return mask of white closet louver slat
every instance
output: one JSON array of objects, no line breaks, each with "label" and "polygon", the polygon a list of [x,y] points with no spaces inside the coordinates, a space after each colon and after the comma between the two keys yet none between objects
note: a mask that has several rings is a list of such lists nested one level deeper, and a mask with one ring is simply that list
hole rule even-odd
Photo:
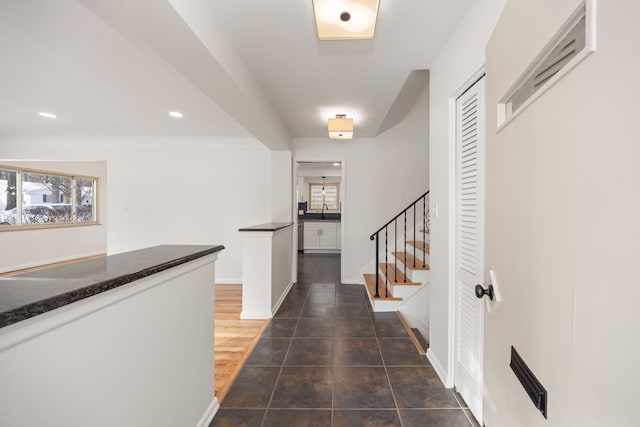
[{"label": "white closet louver slat", "polygon": [[478,144],[478,98],[475,94],[463,103],[460,113],[461,114],[460,133],[462,137],[458,148],[459,154],[458,166],[460,176],[459,199],[459,220],[461,237],[458,252],[461,268],[472,274],[477,269],[477,250],[475,238],[478,224],[477,211],[477,196]]}]

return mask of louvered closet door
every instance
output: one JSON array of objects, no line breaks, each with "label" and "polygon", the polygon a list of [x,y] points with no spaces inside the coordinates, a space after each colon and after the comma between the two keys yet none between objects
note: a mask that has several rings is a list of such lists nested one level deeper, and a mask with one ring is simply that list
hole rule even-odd
[{"label": "louvered closet door", "polygon": [[484,161],[484,77],[456,100],[456,279],[456,287],[455,386],[467,403],[478,420],[482,423],[482,366],[483,344],[483,318],[484,312],[483,301],[475,297],[475,285],[483,283],[484,270],[483,259],[484,246],[483,237]]}]

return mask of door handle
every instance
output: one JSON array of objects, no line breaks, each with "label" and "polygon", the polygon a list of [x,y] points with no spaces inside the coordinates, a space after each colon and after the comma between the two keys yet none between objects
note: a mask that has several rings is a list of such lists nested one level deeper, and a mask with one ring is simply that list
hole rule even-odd
[{"label": "door handle", "polygon": [[494,298],[494,289],[492,284],[489,284],[487,288],[485,289],[479,284],[478,283],[475,287],[475,294],[478,299],[482,299],[486,294],[492,302]]}]

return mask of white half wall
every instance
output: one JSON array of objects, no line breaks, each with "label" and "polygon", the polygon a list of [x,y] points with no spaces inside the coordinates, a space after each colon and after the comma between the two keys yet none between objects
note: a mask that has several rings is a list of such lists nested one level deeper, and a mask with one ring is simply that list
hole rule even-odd
[{"label": "white half wall", "polygon": [[[219,257],[216,270],[216,282],[221,283],[240,283],[242,276],[242,246],[239,228],[249,225],[269,222],[271,218],[271,154],[263,145],[253,139],[161,138],[94,138],[74,139],[52,138],[30,139],[0,138],[0,150],[5,158],[71,161],[101,160],[106,162],[107,182],[107,249],[110,254],[161,244],[222,244],[226,248]],[[28,233],[38,233],[34,239],[46,239],[42,229]],[[74,241],[82,241],[83,235],[74,237]],[[50,256],[56,258],[55,251],[51,251]],[[286,198],[290,201],[290,190]]]},{"label": "white half wall", "polygon": [[307,139],[294,139],[294,157],[306,160],[345,160],[345,175],[342,179],[345,197],[341,218],[344,223],[345,232],[342,238],[342,249],[347,252],[343,255],[343,283],[364,283],[363,271],[369,264],[372,270],[366,272],[373,273],[374,245],[369,236],[429,188],[428,167],[428,89],[425,88],[416,105],[402,122],[375,138],[346,140],[331,140],[327,138]]},{"label": "white half wall", "polygon": [[[640,288],[638,284],[640,244],[639,148],[637,134],[640,63],[638,52],[640,4],[637,0],[597,1],[596,51],[586,58],[500,131],[496,132],[496,104],[579,4],[579,0],[553,1],[510,0],[487,47],[487,268],[495,270],[501,300],[485,318],[485,421],[487,427],[518,426],[536,427],[603,426],[629,427],[638,425],[638,396],[640,348]],[[543,419],[509,368],[509,351],[512,344],[548,391],[548,419]]]},{"label": "white half wall", "polygon": [[243,272],[242,305],[241,319],[269,319],[274,316],[293,284],[292,269],[292,248],[293,226],[289,226],[273,231],[241,231],[243,239]]},{"label": "white half wall", "polygon": [[[106,161],[85,161],[77,162],[61,161],[57,162],[45,161],[16,161],[0,159],[0,165],[47,171],[98,177],[99,181],[98,220],[99,224],[95,225],[29,230],[3,230],[0,234],[0,245],[2,252],[0,259],[0,272],[4,272],[94,255],[103,254],[107,252],[107,172]],[[8,153],[2,146],[3,157]]]},{"label": "white half wall", "polygon": [[430,72],[430,127],[429,180],[431,184],[431,208],[432,215],[430,225],[431,252],[430,256],[431,270],[430,301],[430,344],[429,355],[435,366],[439,366],[438,373],[447,386],[453,386],[453,344],[449,334],[453,325],[453,314],[451,307],[453,300],[453,258],[451,241],[453,236],[454,190],[454,132],[452,118],[453,105],[452,101],[468,80],[484,66],[485,47],[506,0],[475,0],[431,65]]},{"label": "white half wall", "polygon": [[214,287],[211,282],[214,275],[216,254],[212,254],[5,327],[0,332],[0,425],[30,427],[49,425],[72,427],[139,427],[143,426],[174,427],[178,426],[207,427],[219,405],[214,393]]}]

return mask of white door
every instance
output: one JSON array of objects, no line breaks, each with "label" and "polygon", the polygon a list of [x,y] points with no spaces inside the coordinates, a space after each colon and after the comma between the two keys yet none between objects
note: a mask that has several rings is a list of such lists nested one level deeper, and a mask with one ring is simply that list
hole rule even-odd
[{"label": "white door", "polygon": [[475,285],[483,284],[484,270],[484,147],[485,143],[484,126],[484,76],[472,86],[456,100],[456,268],[455,272],[456,294],[455,365],[454,379],[455,387],[462,396],[477,419],[482,425],[483,329],[484,310],[483,301],[475,297]]}]

